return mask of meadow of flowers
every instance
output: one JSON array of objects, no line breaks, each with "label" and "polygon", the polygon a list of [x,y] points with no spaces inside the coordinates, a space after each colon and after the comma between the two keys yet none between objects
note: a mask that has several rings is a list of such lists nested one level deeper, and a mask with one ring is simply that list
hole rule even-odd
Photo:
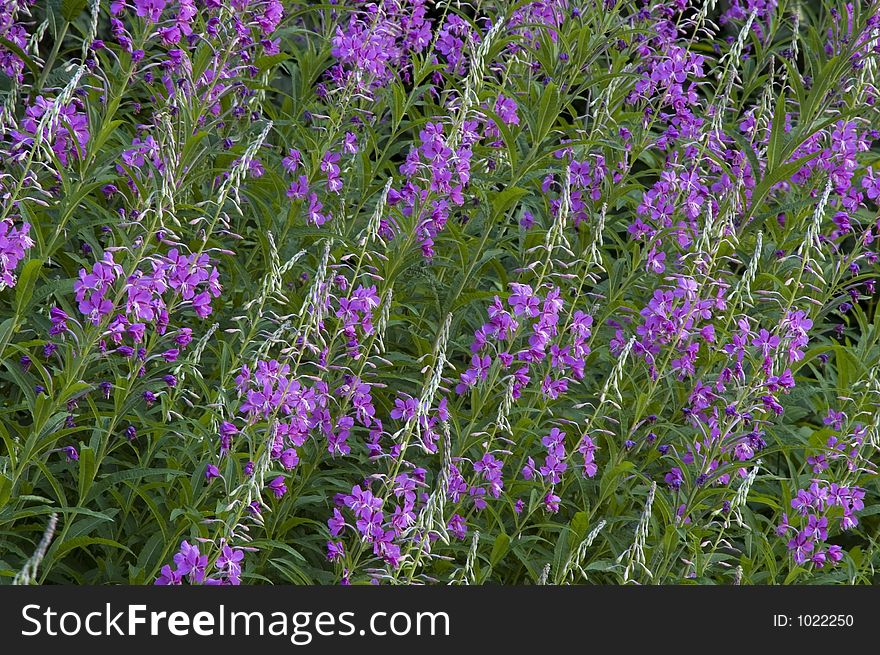
[{"label": "meadow of flowers", "polygon": [[0,0],[0,580],[4,583],[275,584],[871,584],[880,565],[880,312],[878,306],[880,215],[880,1],[870,0],[574,0],[526,1]]}]

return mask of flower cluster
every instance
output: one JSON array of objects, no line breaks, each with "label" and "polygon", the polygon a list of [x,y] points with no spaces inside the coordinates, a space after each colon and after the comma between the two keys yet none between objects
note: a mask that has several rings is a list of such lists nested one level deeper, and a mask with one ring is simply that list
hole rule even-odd
[{"label": "flower cluster", "polygon": [[411,148],[399,171],[411,180],[401,188],[389,195],[389,203],[393,206],[400,204],[402,213],[407,216],[418,215],[416,233],[424,255],[429,258],[433,256],[434,239],[444,228],[454,207],[464,205],[463,189],[469,183],[472,152],[472,145],[480,138],[476,131],[478,126],[475,121],[468,121],[460,127],[459,144],[455,149],[444,133],[444,126],[439,123],[428,123],[419,134],[420,146]]},{"label": "flower cluster", "polygon": [[16,282],[15,272],[19,262],[25,258],[27,252],[34,244],[33,240],[28,236],[30,229],[30,224],[25,222],[17,226],[9,218],[0,222],[0,288],[14,286]]},{"label": "flower cluster", "polygon": [[[188,304],[199,318],[205,318],[212,313],[211,299],[219,297],[222,290],[217,269],[211,266],[208,255],[196,253],[186,256],[173,247],[166,255],[157,255],[152,258],[149,272],[139,269],[129,276],[125,277],[122,267],[114,261],[112,252],[105,252],[104,258],[94,263],[90,272],[86,269],[80,269],[78,279],[74,284],[74,291],[80,312],[93,324],[98,325],[102,318],[113,312],[116,306],[112,298],[113,286],[117,279],[126,278],[122,292],[125,302],[125,314],[133,320],[155,323],[160,334],[164,332],[168,322],[168,304],[172,299]],[[120,325],[115,325],[110,332],[118,333],[126,328],[124,315]]]},{"label": "flower cluster", "polygon": [[62,166],[66,166],[74,160],[82,158],[86,150],[90,137],[88,118],[82,107],[81,101],[75,98],[67,104],[59,104],[59,101],[38,96],[25,110],[21,125],[23,132],[14,130],[10,132],[12,157],[34,147],[36,140],[49,142],[53,153]]},{"label": "flower cluster", "polygon": [[[363,488],[359,485],[353,487],[350,494],[337,495],[333,515],[328,521],[328,527],[332,538],[338,537],[346,530],[354,530],[364,542],[372,546],[373,554],[392,567],[399,567],[401,556],[400,545],[395,541],[402,537],[414,523],[416,518],[416,506],[420,499],[419,488],[424,485],[424,475],[416,471],[412,474],[400,473],[389,486],[393,498],[376,497],[369,488]],[[330,541],[327,545],[327,558],[333,560],[341,558],[345,552],[341,541]],[[353,524],[347,523],[341,509],[345,509],[354,519]],[[393,505],[393,510],[387,514],[386,501]]]},{"label": "flower cluster", "polygon": [[409,59],[415,54],[422,52],[431,42],[431,22],[427,17],[428,12],[425,0],[397,0],[379,4],[370,4],[359,11],[351,12],[346,22],[337,25],[335,33],[331,40],[332,45],[331,54],[339,63],[330,69],[329,75],[335,85],[341,87],[351,84],[362,92],[369,93],[371,88],[384,86],[399,75],[406,74],[410,66]]},{"label": "flower cluster", "polygon": [[245,552],[240,549],[231,547],[225,543],[221,543],[219,556],[210,564],[207,555],[201,553],[198,545],[189,543],[185,540],[181,542],[179,552],[174,555],[173,559],[175,566],[164,565],[154,584],[159,586],[174,585],[181,585],[185,581],[192,585],[240,585],[241,577]]},{"label": "flower cluster", "polygon": [[782,521],[776,531],[781,536],[790,536],[787,545],[793,556],[796,563],[803,564],[809,561],[819,568],[838,563],[843,557],[843,551],[840,545],[827,543],[829,536],[829,519],[839,521],[840,530],[845,531],[853,528],[859,524],[855,514],[864,508],[865,490],[858,487],[847,487],[832,483],[813,482],[808,488],[799,490],[795,498],[791,502],[791,506],[795,513],[790,520],[787,514],[782,514]]}]

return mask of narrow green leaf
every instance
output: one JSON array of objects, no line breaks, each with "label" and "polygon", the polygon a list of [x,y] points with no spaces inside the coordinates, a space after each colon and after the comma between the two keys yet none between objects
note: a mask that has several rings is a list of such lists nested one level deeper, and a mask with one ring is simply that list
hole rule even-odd
[{"label": "narrow green leaf", "polygon": [[509,550],[510,542],[510,537],[503,532],[496,536],[494,544],[490,556],[490,565],[494,567],[498,563],[502,560]]},{"label": "narrow green leaf", "polygon": [[61,14],[63,18],[69,22],[73,22],[82,12],[87,7],[87,0],[61,0]]},{"label": "narrow green leaf", "polygon": [[784,135],[785,119],[785,109],[786,97],[784,92],[780,92],[777,101],[773,117],[767,153],[768,169],[773,170],[778,165],[782,149],[782,140]]},{"label": "narrow green leaf", "polygon": [[38,259],[30,259],[22,268],[15,290],[16,313],[20,316],[24,315],[29,304],[32,299],[34,288],[43,264],[42,260]]},{"label": "narrow green leaf", "polygon": [[83,447],[79,454],[78,467],[79,471],[78,486],[80,505],[84,502],[93,482],[96,471],[95,451],[89,447]]}]

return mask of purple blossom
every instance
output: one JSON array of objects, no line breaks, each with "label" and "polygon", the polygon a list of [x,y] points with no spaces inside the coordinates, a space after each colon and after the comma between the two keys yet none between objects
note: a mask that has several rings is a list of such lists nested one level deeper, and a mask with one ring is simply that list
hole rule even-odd
[{"label": "purple blossom", "polygon": [[517,103],[511,98],[506,97],[501,93],[496,100],[494,108],[495,112],[504,123],[510,125],[519,125],[519,118],[517,114]]},{"label": "purple blossom", "polygon": [[281,498],[285,495],[287,491],[287,487],[285,484],[283,476],[277,476],[269,483],[268,488],[272,491],[276,498]]},{"label": "purple blossom", "polygon": [[391,418],[409,421],[415,417],[418,406],[418,400],[412,397],[406,396],[408,397],[395,399],[395,407],[390,414]]}]

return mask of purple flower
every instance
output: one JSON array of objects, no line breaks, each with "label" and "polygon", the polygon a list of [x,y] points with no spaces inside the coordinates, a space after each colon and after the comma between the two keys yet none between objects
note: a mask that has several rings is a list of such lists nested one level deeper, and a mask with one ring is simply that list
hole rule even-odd
[{"label": "purple flower", "polygon": [[450,519],[447,525],[447,529],[458,539],[461,540],[465,539],[467,532],[467,524],[464,518],[460,515],[456,513]]},{"label": "purple flower", "polygon": [[339,541],[338,542],[328,541],[327,544],[327,559],[330,561],[336,561],[344,557],[344,549],[343,542]]},{"label": "purple flower", "polygon": [[594,477],[598,470],[595,460],[595,452],[597,448],[589,434],[584,434],[578,446],[578,451],[583,457],[583,475],[590,478]]},{"label": "purple flower", "polygon": [[758,336],[753,339],[752,345],[761,349],[763,356],[767,357],[771,351],[778,347],[780,340],[778,336],[772,335],[765,329],[761,329]]},{"label": "purple flower", "polygon": [[19,227],[15,227],[11,219],[0,220],[0,290],[7,286],[15,286],[16,282],[14,272],[20,262],[25,256],[26,252],[34,245],[34,241],[28,236],[31,227],[29,223],[22,223]]},{"label": "purple flower", "polygon": [[510,285],[513,292],[508,298],[508,302],[512,308],[515,315],[525,315],[532,318],[537,316],[540,302],[538,297],[534,295],[531,286],[517,283],[511,283]]},{"label": "purple flower", "polygon": [[208,557],[200,553],[198,546],[194,545],[190,545],[187,541],[182,541],[180,547],[180,552],[174,555],[173,559],[177,567],[176,574],[182,577],[189,576],[190,581],[199,583],[203,582],[208,562]]},{"label": "purple flower", "polygon": [[827,550],[827,554],[834,564],[842,560],[844,554],[841,546],[837,545],[830,545]]},{"label": "purple flower", "polygon": [[295,468],[299,461],[299,458],[297,452],[294,448],[288,448],[282,452],[279,459],[283,467],[288,470]]},{"label": "purple flower", "polygon": [[681,486],[684,479],[681,469],[677,467],[673,467],[665,476],[665,480],[671,489],[678,490]]},{"label": "purple flower", "polygon": [[60,334],[68,330],[66,321],[69,320],[69,316],[62,310],[54,306],[50,310],[50,320],[52,324],[49,334],[53,336]]},{"label": "purple flower", "polygon": [[494,107],[495,112],[503,122],[509,125],[519,125],[519,119],[517,113],[517,104],[513,99],[508,98],[501,94],[499,94]]},{"label": "purple flower", "polygon": [[838,412],[832,409],[829,409],[827,414],[823,421],[825,425],[830,425],[835,430],[839,431],[843,429],[843,424],[847,418],[843,412]]},{"label": "purple flower", "polygon": [[806,562],[815,545],[808,534],[803,531],[799,531],[788,543],[788,549],[793,552],[795,563],[802,564]]},{"label": "purple flower", "polygon": [[544,498],[544,504],[545,508],[548,512],[555,513],[559,511],[559,506],[561,499],[559,496],[552,492],[548,492]]},{"label": "purple flower", "polygon": [[133,0],[137,16],[148,18],[151,22],[159,22],[160,16],[166,5],[166,0]]},{"label": "purple flower", "polygon": [[290,174],[293,175],[303,160],[301,154],[297,149],[290,149],[287,156],[283,157],[282,164],[283,168]]},{"label": "purple flower", "polygon": [[225,572],[228,580],[233,585],[239,585],[241,580],[240,576],[242,569],[242,562],[245,556],[244,551],[232,548],[228,545],[224,544],[218,557],[215,563],[217,569]]},{"label": "purple flower", "polygon": [[415,417],[418,406],[418,402],[415,398],[408,396],[404,398],[399,398],[395,399],[395,407],[390,414],[391,418],[397,419],[401,419],[408,421]]},{"label": "purple flower", "polygon": [[232,437],[238,433],[238,428],[232,423],[224,420],[220,425],[219,430],[220,442],[221,446],[220,450],[220,454],[223,455],[230,451],[232,446]]},{"label": "purple flower", "polygon": [[345,520],[338,508],[334,508],[333,516],[328,521],[328,526],[331,536],[338,536],[344,530],[345,524]]},{"label": "purple flower", "polygon": [[160,574],[154,583],[156,586],[179,585],[181,584],[182,576],[175,571],[168,565],[164,565],[161,569]]},{"label": "purple flower", "polygon": [[209,292],[203,292],[192,298],[193,309],[200,318],[205,318],[212,313],[211,300]]},{"label": "purple flower", "polygon": [[268,487],[274,494],[276,498],[280,498],[284,496],[287,491],[283,476],[278,476],[269,483]]}]

